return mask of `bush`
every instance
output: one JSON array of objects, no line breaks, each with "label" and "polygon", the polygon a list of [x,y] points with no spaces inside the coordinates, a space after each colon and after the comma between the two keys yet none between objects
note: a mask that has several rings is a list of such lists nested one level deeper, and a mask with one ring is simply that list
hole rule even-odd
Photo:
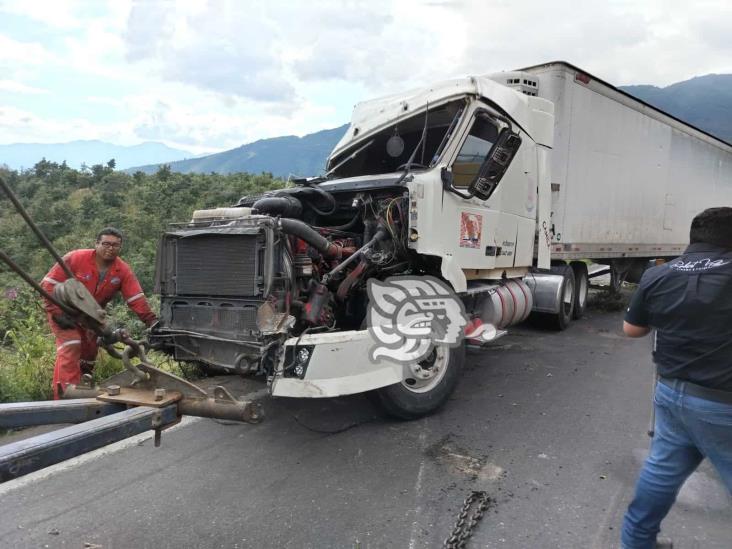
[{"label": "bush", "polygon": [[0,349],[0,402],[26,400],[44,400],[50,398],[55,350],[54,339],[47,326],[44,310],[30,290],[20,290],[12,298],[4,297],[0,311],[0,317],[3,322],[3,345]]}]

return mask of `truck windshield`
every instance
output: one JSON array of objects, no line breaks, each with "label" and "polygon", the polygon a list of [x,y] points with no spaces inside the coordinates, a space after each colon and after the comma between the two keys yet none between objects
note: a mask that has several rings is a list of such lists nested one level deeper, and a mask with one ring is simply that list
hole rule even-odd
[{"label": "truck windshield", "polygon": [[[347,149],[329,162],[330,178],[341,178],[397,172],[403,168],[420,140],[425,126],[425,112],[405,118],[376,134],[368,141],[372,143],[350,159],[347,158],[363,146],[362,142]],[[464,100],[459,100],[434,108],[430,108],[427,113],[427,130],[426,139],[417,152],[411,166],[413,170],[426,169],[438,160],[447,141],[448,132],[455,127],[454,122],[465,105]]]}]

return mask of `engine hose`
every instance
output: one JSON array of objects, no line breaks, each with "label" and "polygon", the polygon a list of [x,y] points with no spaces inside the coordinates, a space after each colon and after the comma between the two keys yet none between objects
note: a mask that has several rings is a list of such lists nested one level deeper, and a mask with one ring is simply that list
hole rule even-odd
[{"label": "engine hose", "polygon": [[362,260],[346,277],[340,284],[337,290],[336,296],[339,301],[344,301],[351,289],[363,276],[369,265],[366,261]]},{"label": "engine hose", "polygon": [[302,214],[302,203],[295,197],[287,195],[261,198],[253,204],[253,210],[258,213],[268,214],[274,216],[280,216],[288,218],[299,218]]},{"label": "engine hose", "polygon": [[331,208],[329,211],[325,211],[321,210],[314,205],[307,201],[308,206],[313,209],[315,213],[321,216],[325,216],[333,214],[337,208],[337,204],[335,199],[332,194],[327,192],[320,188],[316,185],[310,185],[307,187],[313,190],[320,194],[328,200],[331,204]]},{"label": "engine hose", "polygon": [[361,216],[358,214],[348,222],[342,225],[337,226],[321,227],[320,228],[328,230],[341,231],[345,231],[353,227],[359,220]]},{"label": "engine hose", "polygon": [[369,249],[378,242],[382,240],[386,240],[389,236],[388,231],[383,227],[379,227],[370,241],[356,251],[349,257],[338,265],[332,270],[323,276],[323,280],[326,284],[333,276],[344,269],[362,255],[365,251]]},{"label": "engine hose", "polygon": [[285,233],[293,235],[303,240],[314,247],[323,254],[329,256],[333,254],[335,250],[341,248],[332,243],[307,224],[298,220],[281,218],[279,221],[280,225]]}]

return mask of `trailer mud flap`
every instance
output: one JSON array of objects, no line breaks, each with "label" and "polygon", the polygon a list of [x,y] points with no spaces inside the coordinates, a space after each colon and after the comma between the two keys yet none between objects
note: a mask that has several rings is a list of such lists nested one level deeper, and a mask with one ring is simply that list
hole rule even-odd
[{"label": "trailer mud flap", "polygon": [[307,334],[299,338],[287,339],[277,375],[272,383],[272,395],[284,397],[317,398],[336,397],[364,392],[401,382],[403,378],[403,365],[383,359],[375,363],[369,359],[369,351],[374,342],[367,330],[320,334]]}]

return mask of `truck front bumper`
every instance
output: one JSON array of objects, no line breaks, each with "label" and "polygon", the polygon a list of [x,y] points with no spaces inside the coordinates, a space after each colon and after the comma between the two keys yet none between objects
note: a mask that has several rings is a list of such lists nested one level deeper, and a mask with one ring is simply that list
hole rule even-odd
[{"label": "truck front bumper", "polygon": [[273,396],[309,398],[334,397],[359,393],[402,382],[404,374],[404,366],[398,363],[381,359],[375,362],[370,359],[370,351],[374,342],[368,330],[318,334],[306,334],[301,337],[288,339],[271,389]]}]

